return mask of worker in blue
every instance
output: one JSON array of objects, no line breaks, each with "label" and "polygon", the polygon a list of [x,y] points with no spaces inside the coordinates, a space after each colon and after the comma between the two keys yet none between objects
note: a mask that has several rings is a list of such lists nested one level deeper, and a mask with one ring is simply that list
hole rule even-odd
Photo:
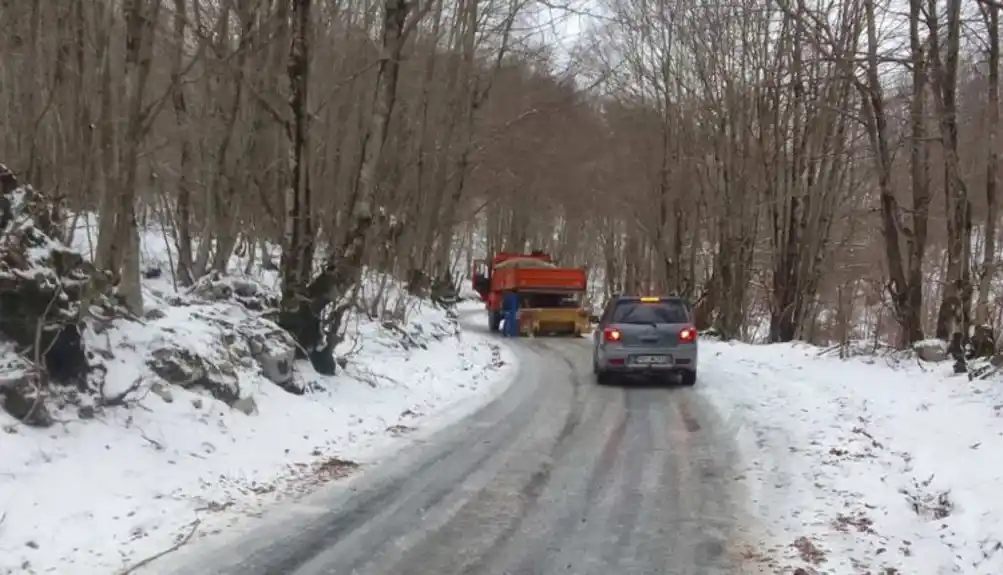
[{"label": "worker in blue", "polygon": [[514,292],[505,292],[503,296],[502,307],[504,318],[504,337],[518,337],[518,294]]}]

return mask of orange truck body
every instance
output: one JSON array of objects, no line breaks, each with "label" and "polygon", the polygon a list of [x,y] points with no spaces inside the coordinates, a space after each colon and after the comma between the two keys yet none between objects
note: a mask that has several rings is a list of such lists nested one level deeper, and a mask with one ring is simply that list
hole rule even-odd
[{"label": "orange truck body", "polygon": [[496,292],[514,291],[518,292],[527,291],[541,292],[546,291],[585,291],[587,283],[587,277],[586,270],[581,268],[538,268],[512,267],[494,269],[491,275],[491,291]]},{"label": "orange truck body", "polygon": [[538,251],[528,254],[509,252],[499,252],[489,260],[475,260],[471,278],[474,289],[485,303],[489,316],[490,331],[497,331],[502,317],[503,296],[504,292],[515,292],[528,299],[529,305],[521,304],[518,317],[520,334],[561,333],[578,336],[588,330],[588,312],[579,305],[569,306],[561,300],[563,295],[585,292],[587,287],[587,270],[583,268],[570,268],[556,267],[549,255]]},{"label": "orange truck body", "polygon": [[484,260],[476,261],[472,276],[474,288],[486,303],[489,310],[500,310],[502,302],[501,294],[506,291],[525,292],[584,292],[587,287],[587,270],[583,268],[539,267],[497,267],[498,265],[513,259],[533,259],[552,264],[551,256],[540,251],[527,254],[515,252],[498,252],[490,259],[490,263]]}]

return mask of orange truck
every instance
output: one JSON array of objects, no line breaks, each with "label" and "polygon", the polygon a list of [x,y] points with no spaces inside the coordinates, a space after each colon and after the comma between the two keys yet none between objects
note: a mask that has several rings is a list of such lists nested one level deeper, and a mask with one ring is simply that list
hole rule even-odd
[{"label": "orange truck", "polygon": [[480,259],[473,262],[472,280],[473,288],[486,303],[489,319],[489,330],[498,332],[503,316],[502,307],[503,293],[516,292],[519,300],[518,322],[520,334],[527,335],[557,334],[579,336],[589,330],[589,312],[583,306],[582,299],[587,287],[587,273],[585,268],[563,268],[556,265],[549,254],[535,251],[528,254],[512,252],[499,252],[489,259]]}]

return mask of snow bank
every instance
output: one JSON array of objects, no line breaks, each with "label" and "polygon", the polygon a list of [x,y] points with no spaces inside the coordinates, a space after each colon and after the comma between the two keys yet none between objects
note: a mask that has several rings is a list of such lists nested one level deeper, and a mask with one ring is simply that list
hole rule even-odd
[{"label": "snow bank", "polygon": [[743,482],[752,496],[749,513],[765,527],[763,547],[749,550],[749,557],[762,561],[774,572],[789,572],[797,566],[805,573],[948,573],[1003,574],[1003,499],[997,496],[1003,481],[1003,468],[993,458],[1003,450],[1003,393],[998,382],[969,382],[966,376],[952,377],[950,364],[920,364],[917,360],[869,359],[842,360],[819,356],[819,349],[801,344],[760,346],[702,341],[700,391],[726,416],[747,461],[735,479]]},{"label": "snow bank", "polygon": [[[172,335],[198,348],[217,344],[213,324],[185,314],[193,313],[182,307],[155,324],[112,331],[116,360],[108,362],[110,381],[128,384],[142,382],[125,407],[103,409],[66,405],[53,413],[61,425],[45,430],[31,429],[0,414],[0,515],[0,573],[109,573],[167,547],[199,519],[198,533],[213,533],[243,516],[258,514],[273,502],[304,493],[378,458],[381,453],[415,429],[443,425],[436,414],[446,409],[456,418],[500,390],[513,365],[507,350],[475,334],[465,334],[441,311],[422,305],[404,330],[384,328],[379,322],[357,322],[344,345],[355,347],[343,372],[334,378],[314,375],[305,362],[298,365],[307,393],[301,396],[289,394],[250,368],[239,372],[240,397],[252,400],[251,408],[234,409],[198,389],[162,385],[145,366],[143,354],[152,340]],[[230,319],[241,314],[235,307],[211,306],[211,311]],[[171,324],[179,330],[174,335],[166,331]]]},{"label": "snow bank", "polygon": [[[395,281],[372,274],[363,287],[362,305],[349,316],[345,338],[337,350],[341,366],[338,376],[321,377],[305,362],[282,366],[292,352],[290,338],[264,317],[271,299],[268,274],[239,278],[222,276],[190,292],[177,292],[167,272],[166,243],[158,233],[143,236],[143,268],[161,268],[144,279],[146,318],[118,318],[96,324],[84,334],[91,363],[105,374],[98,394],[62,388],[48,400],[55,426],[43,429],[28,427],[0,411],[0,574],[71,573],[78,575],[117,573],[189,535],[206,536],[264,512],[271,504],[307,493],[374,462],[418,430],[427,432],[471,411],[502,389],[513,373],[514,358],[492,338],[461,331],[456,310],[446,310],[406,295]],[[9,345],[0,342],[0,363],[10,371],[19,367]],[[458,313],[466,313],[478,304],[462,303]]]}]

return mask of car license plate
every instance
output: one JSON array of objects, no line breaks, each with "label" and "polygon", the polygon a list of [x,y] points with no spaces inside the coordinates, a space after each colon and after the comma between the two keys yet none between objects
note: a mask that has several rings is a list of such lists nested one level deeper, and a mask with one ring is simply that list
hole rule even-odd
[{"label": "car license plate", "polygon": [[633,357],[633,363],[641,365],[656,365],[669,363],[670,359],[670,356],[654,355],[643,355]]}]

